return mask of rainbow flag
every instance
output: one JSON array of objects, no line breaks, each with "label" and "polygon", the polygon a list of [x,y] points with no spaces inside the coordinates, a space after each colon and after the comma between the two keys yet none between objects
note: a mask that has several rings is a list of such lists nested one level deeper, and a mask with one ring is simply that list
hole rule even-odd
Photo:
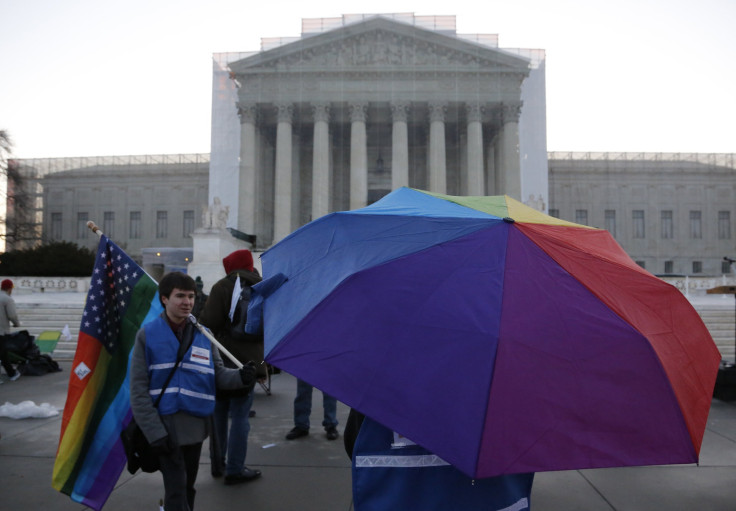
[{"label": "rainbow flag", "polygon": [[60,439],[52,476],[52,486],[75,501],[97,510],[102,508],[115,486],[126,462],[120,436],[121,431],[131,419],[128,367],[136,333],[140,327],[161,313],[157,283],[121,249],[102,234],[100,241],[80,329],[77,347],[69,380],[68,393],[62,420]]}]

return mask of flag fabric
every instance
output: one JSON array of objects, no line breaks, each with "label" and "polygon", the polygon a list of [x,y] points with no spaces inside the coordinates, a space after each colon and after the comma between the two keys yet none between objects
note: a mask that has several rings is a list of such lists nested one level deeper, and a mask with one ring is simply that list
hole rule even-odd
[{"label": "flag fabric", "polygon": [[159,301],[157,283],[121,249],[103,234],[100,241],[81,323],[77,346],[69,381],[67,398],[62,419],[60,439],[52,476],[52,486],[75,501],[97,510],[102,508],[112,491],[126,463],[120,433],[131,419],[128,368],[136,333],[140,327],[159,315],[163,309]]}]

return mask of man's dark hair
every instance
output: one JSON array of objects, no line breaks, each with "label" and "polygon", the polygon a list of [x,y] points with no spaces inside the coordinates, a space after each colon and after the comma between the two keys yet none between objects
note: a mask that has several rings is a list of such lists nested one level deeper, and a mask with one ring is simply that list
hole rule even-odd
[{"label": "man's dark hair", "polygon": [[188,275],[181,272],[170,272],[163,277],[159,283],[159,298],[163,306],[162,297],[169,297],[172,291],[176,288],[185,291],[194,291],[196,294],[196,282]]}]

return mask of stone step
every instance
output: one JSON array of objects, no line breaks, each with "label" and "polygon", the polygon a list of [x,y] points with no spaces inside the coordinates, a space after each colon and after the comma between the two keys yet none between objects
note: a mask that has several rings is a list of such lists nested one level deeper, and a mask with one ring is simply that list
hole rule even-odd
[{"label": "stone step", "polygon": [[36,336],[45,331],[62,331],[67,324],[72,339],[68,341],[60,340],[57,344],[55,350],[49,355],[56,360],[71,360],[74,356],[84,307],[84,303],[65,303],[27,302],[17,301],[16,308],[21,324],[18,330],[27,330],[31,335]]}]

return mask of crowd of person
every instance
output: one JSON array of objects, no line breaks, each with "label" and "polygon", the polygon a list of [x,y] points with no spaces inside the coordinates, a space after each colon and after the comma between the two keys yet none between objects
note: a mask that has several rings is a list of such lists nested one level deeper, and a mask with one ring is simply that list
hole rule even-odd
[{"label": "crowd of person", "polygon": [[[223,258],[224,276],[213,285],[208,295],[204,293],[202,280],[180,272],[167,273],[159,282],[159,298],[164,312],[137,331],[129,368],[131,410],[136,421],[158,458],[164,489],[163,509],[167,511],[190,511],[194,509],[199,462],[205,439],[209,439],[212,477],[223,478],[225,486],[255,481],[262,476],[261,470],[246,466],[250,420],[256,413],[252,406],[254,385],[266,382],[268,367],[264,362],[264,333],[246,333],[242,326],[251,286],[262,281],[249,250],[241,249]],[[388,509],[528,509],[533,474],[519,474],[474,481],[447,464],[412,466],[405,461],[432,454],[414,444],[399,450],[393,443],[391,430],[351,409],[343,435],[345,450],[352,463],[354,510],[359,511],[382,511]],[[284,434],[286,440],[293,441],[309,436],[313,386],[297,377],[293,405],[293,428]],[[20,326],[12,297],[13,282],[7,279],[0,282],[0,340],[11,333],[10,325]],[[327,441],[339,439],[336,398],[322,391],[323,417],[322,424]],[[382,467],[360,464],[361,457],[377,455],[402,461]],[[0,359],[10,381],[15,381],[20,374],[7,359],[7,354],[0,350]]]},{"label": "crowd of person", "polygon": [[[137,332],[130,368],[131,408],[136,421],[159,458],[164,487],[164,508],[168,511],[191,511],[194,507],[199,460],[205,439],[210,438],[211,473],[213,477],[224,477],[224,485],[240,484],[259,479],[262,471],[246,466],[250,419],[253,415],[253,389],[256,383],[263,383],[267,377],[262,333],[248,334],[235,321],[243,297],[247,298],[251,286],[261,281],[250,251],[242,248],[223,258],[224,277],[213,285],[208,295],[203,293],[202,281],[180,272],[167,273],[159,282],[159,296],[164,310],[159,317],[148,323]],[[309,435],[312,387],[298,379],[294,408],[294,428],[285,435],[288,441]],[[325,433],[328,440],[338,439],[335,398],[323,393]],[[206,336],[208,332],[221,347],[223,352]],[[192,323],[190,315],[198,320]]]}]

